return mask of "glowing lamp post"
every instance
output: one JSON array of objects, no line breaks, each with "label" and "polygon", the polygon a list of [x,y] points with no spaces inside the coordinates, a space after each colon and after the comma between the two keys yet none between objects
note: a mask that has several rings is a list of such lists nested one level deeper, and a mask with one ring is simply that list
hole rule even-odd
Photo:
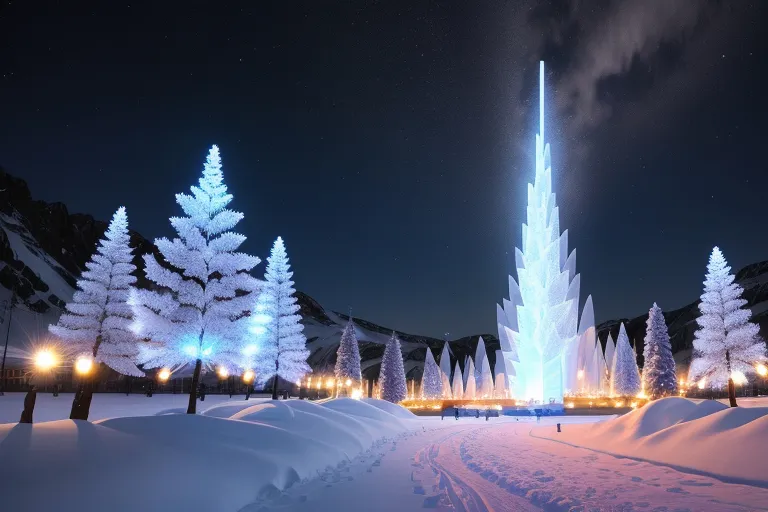
[{"label": "glowing lamp post", "polygon": [[83,377],[88,375],[91,371],[93,367],[93,359],[86,357],[81,357],[77,359],[75,365],[75,369],[78,374]]},{"label": "glowing lamp post", "polygon": [[57,358],[54,352],[49,349],[42,349],[35,354],[34,358],[34,362],[36,369],[44,374],[44,391],[47,387],[47,375],[57,364]]},{"label": "glowing lamp post", "polygon": [[158,372],[158,380],[163,383],[167,382],[171,375],[170,369],[164,368]]},{"label": "glowing lamp post", "polygon": [[246,395],[245,399],[248,400],[252,392],[252,384],[255,378],[255,374],[252,370],[248,370],[243,373],[242,379],[246,386]]}]

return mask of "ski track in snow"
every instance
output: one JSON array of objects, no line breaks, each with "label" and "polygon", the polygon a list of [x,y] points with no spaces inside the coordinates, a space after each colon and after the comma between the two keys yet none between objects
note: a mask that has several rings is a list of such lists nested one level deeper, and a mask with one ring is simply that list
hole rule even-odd
[{"label": "ski track in snow", "polygon": [[[530,436],[530,430],[537,425],[530,420],[514,421],[505,418],[496,422],[476,421],[472,419],[447,422],[424,420],[421,428],[382,443],[354,459],[302,483],[245,508],[239,512],[280,512],[328,510],[405,511],[428,509],[440,511],[480,512],[502,511],[647,512],[745,512],[768,510],[768,489],[725,483],[715,479],[686,473],[664,466],[617,457]],[[569,419],[559,419],[546,421],[567,423]]]}]

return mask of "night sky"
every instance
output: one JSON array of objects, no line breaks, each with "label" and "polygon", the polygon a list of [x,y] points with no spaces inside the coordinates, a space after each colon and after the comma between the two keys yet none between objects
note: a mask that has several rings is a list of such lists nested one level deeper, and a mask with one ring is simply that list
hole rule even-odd
[{"label": "night sky", "polygon": [[547,62],[548,123],[561,222],[578,254],[582,303],[592,293],[598,321],[643,314],[655,300],[666,310],[683,306],[699,296],[709,251],[718,243],[734,268],[767,259],[765,125],[767,116],[768,39],[758,34],[768,13],[768,2],[631,1],[497,2],[356,1],[260,2],[50,2],[5,0],[0,8],[0,165],[28,182],[34,196],[106,220],[120,204],[127,207],[131,227],[150,239],[174,234],[167,217],[181,213],[172,196],[197,182],[210,144],[221,147],[225,179],[235,197],[231,207],[246,214],[238,229],[249,237],[244,249],[265,259],[276,235],[284,236],[298,287],[328,307],[410,333],[453,337],[495,331],[495,304],[507,295],[507,274],[514,272],[514,247],[520,244],[528,181],[532,180],[539,58]]}]

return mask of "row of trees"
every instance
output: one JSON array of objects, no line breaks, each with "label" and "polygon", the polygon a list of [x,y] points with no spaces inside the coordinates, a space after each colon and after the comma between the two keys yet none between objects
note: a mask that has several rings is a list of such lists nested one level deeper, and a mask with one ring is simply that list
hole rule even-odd
[{"label": "row of trees", "polygon": [[[766,343],[759,335],[759,326],[750,321],[751,313],[743,296],[743,288],[734,282],[735,278],[721,250],[715,246],[710,256],[699,309],[701,314],[697,319],[698,328],[694,336],[692,359],[687,380],[701,388],[709,387],[720,388],[727,386],[730,405],[736,408],[735,380],[746,382],[746,374],[754,373],[757,367],[766,361]],[[661,310],[655,303],[649,312],[645,340],[642,382],[638,371],[634,352],[630,345],[623,324],[620,329],[610,376],[612,394],[634,396],[644,388],[646,394],[654,398],[677,394],[677,374],[667,327]]]},{"label": "row of trees", "polygon": [[[50,325],[50,331],[61,340],[69,357],[75,359],[86,358],[126,375],[141,376],[144,369],[167,368],[172,371],[191,364],[194,368],[187,412],[194,415],[201,372],[216,366],[224,368],[230,373],[254,370],[262,382],[274,377],[273,398],[277,397],[278,376],[293,382],[308,372],[306,341],[302,331],[289,262],[282,239],[276,239],[269,258],[263,282],[249,274],[261,262],[258,257],[237,251],[247,237],[232,231],[244,214],[226,208],[233,199],[224,183],[219,148],[214,145],[210,150],[198,186],[191,186],[191,194],[176,194],[176,200],[186,215],[169,219],[177,234],[175,239],[159,238],[155,240],[161,259],[152,254],[143,255],[146,277],[153,284],[150,289],[137,289],[125,208],[118,209],[97,249],[77,283],[77,290],[56,325]],[[90,382],[86,382],[76,394],[71,415],[72,419],[87,419],[92,393]]]}]

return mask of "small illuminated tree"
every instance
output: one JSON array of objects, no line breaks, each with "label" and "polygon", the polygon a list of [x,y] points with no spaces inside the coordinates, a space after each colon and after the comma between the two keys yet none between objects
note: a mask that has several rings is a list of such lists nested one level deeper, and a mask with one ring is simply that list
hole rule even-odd
[{"label": "small illuminated tree", "polygon": [[654,303],[649,312],[644,347],[644,363],[642,378],[646,394],[655,398],[677,394],[677,384],[676,367],[673,355],[669,336],[662,310]]},{"label": "small illuminated tree", "polygon": [[337,381],[342,383],[351,380],[355,386],[359,386],[362,380],[361,369],[361,360],[359,350],[358,341],[355,334],[355,328],[351,316],[341,336],[339,347],[337,351],[337,357],[334,372]]},{"label": "small illuminated tree", "polygon": [[134,314],[132,328],[136,334],[148,341],[140,344],[139,362],[147,368],[169,367],[176,368],[194,363],[187,413],[195,415],[197,390],[203,368],[219,365],[233,371],[239,367],[243,359],[243,343],[246,338],[248,317],[254,302],[253,292],[258,291],[259,283],[248,272],[260,262],[259,258],[236,251],[247,237],[230,231],[243,218],[243,214],[226,208],[233,198],[223,181],[219,149],[214,144],[209,152],[199,185],[191,187],[192,195],[178,193],[175,198],[187,217],[173,217],[169,220],[179,236],[175,239],[159,238],[154,241],[165,261],[163,265],[151,254],[144,255],[146,277],[159,289],[132,291],[130,300]]},{"label": "small illuminated tree", "polygon": [[282,237],[278,237],[274,243],[267,264],[265,278],[252,321],[251,332],[256,334],[259,348],[256,357],[257,374],[263,382],[273,377],[272,399],[277,399],[279,377],[294,384],[311,371],[307,361],[309,354],[299,312],[300,307],[297,303],[289,260]]},{"label": "small illuminated tree", "polygon": [[[104,236],[77,283],[78,289],[55,325],[49,325],[49,331],[61,340],[68,358],[74,360],[85,358],[96,363],[102,363],[121,374],[139,377],[145,375],[135,364],[138,353],[135,336],[129,328],[133,313],[127,302],[130,289],[136,278],[132,273],[137,269],[132,263],[132,250],[129,245],[128,221],[125,208],[121,207],[115,213]],[[82,375],[88,381],[74,397],[70,419],[87,420],[92,398],[91,376]],[[80,367],[92,373],[97,369],[84,360]]]},{"label": "small illuminated tree", "polygon": [[382,399],[394,403],[398,403],[404,400],[407,395],[407,387],[402,353],[399,340],[394,331],[391,337],[386,344],[382,359],[379,380]]},{"label": "small illuminated tree", "polygon": [[623,323],[622,322],[617,340],[616,350],[613,367],[611,373],[611,394],[621,396],[635,396],[641,392],[641,382],[634,349],[631,346]]},{"label": "small illuminated tree", "polygon": [[443,395],[441,371],[436,362],[432,353],[431,349],[427,346],[426,351],[421,390],[423,399],[439,399]]},{"label": "small illuminated tree", "polygon": [[742,298],[743,288],[735,283],[731,270],[719,248],[715,247],[710,256],[704,285],[704,289],[699,306],[701,316],[696,320],[700,328],[696,331],[693,344],[694,352],[689,371],[689,380],[693,382],[703,380],[708,386],[721,387],[727,384],[730,406],[737,407],[735,390],[734,373],[746,374],[755,372],[755,364],[766,360],[766,350],[765,343],[759,336],[759,326],[750,322],[751,311],[744,307],[748,302]]}]

